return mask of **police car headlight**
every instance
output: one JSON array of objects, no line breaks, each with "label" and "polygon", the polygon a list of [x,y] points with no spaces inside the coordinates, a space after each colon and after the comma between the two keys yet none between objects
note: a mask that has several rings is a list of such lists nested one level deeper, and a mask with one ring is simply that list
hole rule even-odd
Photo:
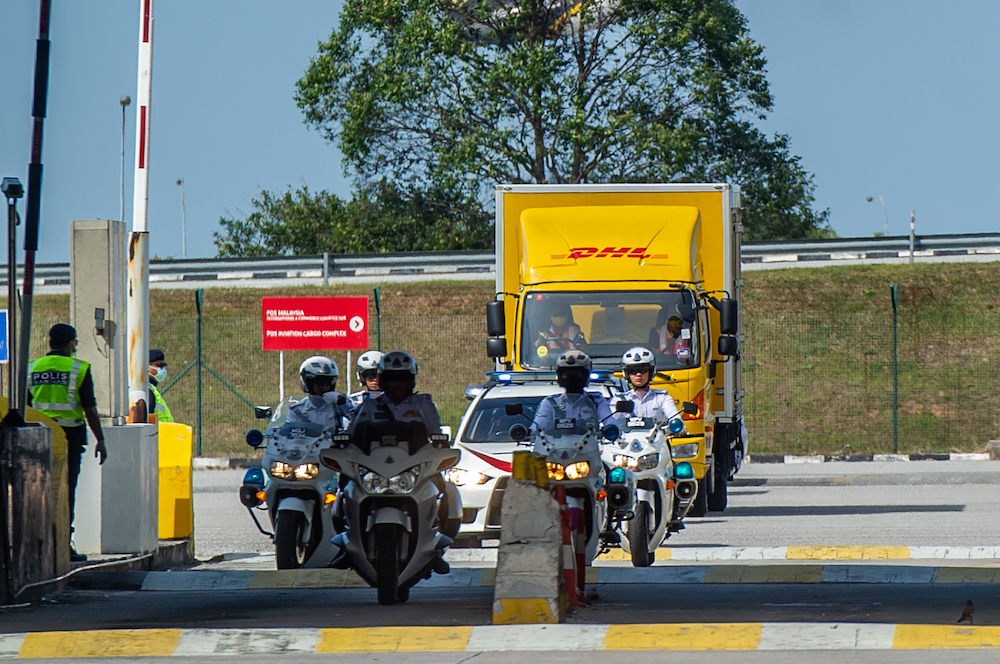
[{"label": "police car headlight", "polygon": [[626,455],[614,455],[613,460],[613,466],[631,469],[636,469],[638,461],[634,458]]},{"label": "police car headlight", "polygon": [[571,480],[575,480],[584,478],[588,476],[590,471],[590,467],[588,461],[582,461],[566,466],[565,470],[566,477]]},{"label": "police car headlight", "polygon": [[642,471],[654,468],[659,464],[659,453],[651,453],[638,458],[636,470]]},{"label": "police car headlight", "polygon": [[372,494],[382,494],[390,491],[389,480],[374,472],[366,469],[362,469],[360,480],[362,486],[367,493]]},{"label": "police car headlight", "polygon": [[673,454],[675,458],[689,458],[694,457],[698,454],[699,448],[699,443],[687,443],[685,444],[672,446]]},{"label": "police car headlight", "polygon": [[318,475],[319,469],[317,464],[309,463],[301,464],[295,467],[294,472],[294,479],[299,480],[307,480],[315,478]]},{"label": "police car headlight", "polygon": [[445,474],[445,479],[458,486],[480,485],[488,482],[491,478],[481,473],[474,471],[458,468],[452,468]]},{"label": "police car headlight", "polygon": [[411,492],[416,485],[419,474],[419,467],[413,467],[391,478],[388,483],[388,490],[393,493],[407,494]]},{"label": "police car headlight", "polygon": [[293,475],[293,469],[290,465],[280,461],[275,461],[270,467],[269,472],[272,477],[282,479],[291,479]]}]

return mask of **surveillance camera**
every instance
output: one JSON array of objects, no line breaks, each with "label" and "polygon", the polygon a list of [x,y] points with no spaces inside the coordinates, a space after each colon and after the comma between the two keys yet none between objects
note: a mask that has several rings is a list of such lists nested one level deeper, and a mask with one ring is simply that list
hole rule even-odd
[{"label": "surveillance camera", "polygon": [[17,178],[9,177],[5,177],[0,184],[0,189],[6,198],[11,199],[17,199],[22,197],[24,193],[23,186]]}]

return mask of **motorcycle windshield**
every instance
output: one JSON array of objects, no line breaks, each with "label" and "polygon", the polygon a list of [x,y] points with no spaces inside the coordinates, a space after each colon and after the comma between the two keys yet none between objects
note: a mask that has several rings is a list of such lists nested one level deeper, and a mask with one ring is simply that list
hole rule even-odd
[{"label": "motorcycle windshield", "polygon": [[286,423],[292,405],[309,398],[305,393],[300,395],[294,395],[286,397],[275,407],[272,417],[268,424],[268,432],[277,431]]}]

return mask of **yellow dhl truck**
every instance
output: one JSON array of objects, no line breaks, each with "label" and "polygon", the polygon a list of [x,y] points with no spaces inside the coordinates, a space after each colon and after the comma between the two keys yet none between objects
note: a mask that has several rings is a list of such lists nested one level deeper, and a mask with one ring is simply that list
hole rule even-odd
[{"label": "yellow dhl truck", "polygon": [[726,184],[623,184],[619,185],[498,185],[496,192],[496,298],[487,304],[488,352],[500,370],[551,370],[563,348],[578,347],[592,357],[595,370],[621,371],[620,358],[630,347],[643,346],[655,352],[657,374],[652,385],[667,389],[679,406],[688,402],[683,414],[688,436],[671,439],[675,459],[690,461],[699,482],[699,493],[690,515],[726,509],[727,483],[739,469],[747,449],[747,433],[743,424],[738,303],[742,286],[740,256],[740,188]]}]

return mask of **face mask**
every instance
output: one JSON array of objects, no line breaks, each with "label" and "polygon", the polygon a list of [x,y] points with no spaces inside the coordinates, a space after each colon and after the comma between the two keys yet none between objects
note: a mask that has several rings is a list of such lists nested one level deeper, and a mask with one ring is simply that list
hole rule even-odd
[{"label": "face mask", "polygon": [[167,368],[162,366],[157,369],[155,376],[155,378],[159,384],[165,381],[167,377]]}]

